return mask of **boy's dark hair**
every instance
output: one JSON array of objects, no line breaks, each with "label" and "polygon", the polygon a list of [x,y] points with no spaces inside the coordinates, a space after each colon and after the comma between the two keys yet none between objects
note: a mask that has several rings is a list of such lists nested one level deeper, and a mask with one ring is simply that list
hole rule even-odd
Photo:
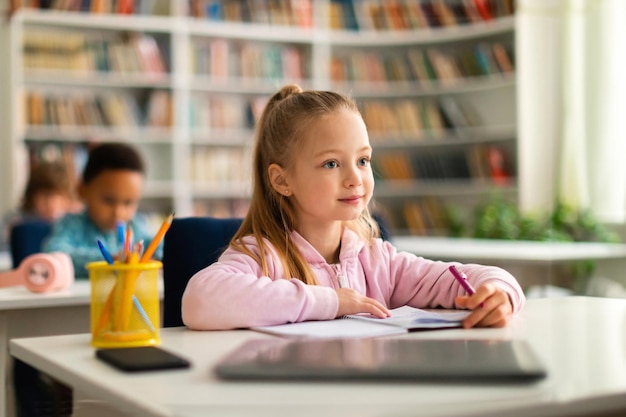
[{"label": "boy's dark hair", "polygon": [[87,163],[84,169],[82,177],[83,183],[87,184],[105,170],[128,170],[145,174],[145,169],[143,159],[137,150],[128,144],[120,143],[104,143],[97,146],[90,151]]},{"label": "boy's dark hair", "polygon": [[37,194],[42,192],[49,193],[57,192],[65,195],[70,199],[73,195],[73,179],[70,173],[64,164],[60,162],[41,161],[31,169],[21,205],[22,212],[31,212],[34,208],[34,201]]}]

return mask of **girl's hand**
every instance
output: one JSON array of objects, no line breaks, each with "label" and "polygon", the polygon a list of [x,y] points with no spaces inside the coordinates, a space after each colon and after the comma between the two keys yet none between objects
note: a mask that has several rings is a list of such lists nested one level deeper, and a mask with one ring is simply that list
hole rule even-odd
[{"label": "girl's hand", "polygon": [[504,327],[511,321],[513,314],[513,308],[508,294],[496,285],[490,283],[487,283],[477,288],[475,293],[471,296],[459,296],[455,298],[456,308],[472,310],[472,313],[463,320],[463,328],[480,327]]},{"label": "girl's hand", "polygon": [[368,313],[380,318],[385,318],[389,317],[391,313],[385,306],[375,299],[369,298],[360,294],[354,290],[349,288],[341,288],[336,290],[336,292],[338,297],[339,305],[336,317],[340,317],[346,315],[362,313]]}]

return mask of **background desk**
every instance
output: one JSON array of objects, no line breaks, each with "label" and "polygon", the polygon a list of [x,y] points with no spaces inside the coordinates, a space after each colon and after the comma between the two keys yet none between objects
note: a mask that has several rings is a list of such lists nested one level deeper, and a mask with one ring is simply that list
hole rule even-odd
[{"label": "background desk", "polygon": [[10,377],[10,364],[8,350],[10,338],[23,337],[53,335],[88,332],[90,328],[89,319],[90,289],[88,281],[77,281],[66,291],[41,294],[32,293],[24,287],[13,287],[0,289],[0,416],[10,416],[13,408],[12,401],[12,385],[7,383]]},{"label": "background desk", "polygon": [[551,285],[573,289],[581,293],[586,293],[586,282],[578,282],[571,279],[571,273],[560,268],[569,263],[584,260],[594,261],[596,265],[595,276],[606,277],[615,277],[616,281],[626,286],[626,278],[622,273],[626,268],[626,244],[591,242],[547,242],[435,237],[398,236],[391,240],[398,250],[406,251],[429,259],[490,264],[500,266],[511,272],[518,280],[525,290],[533,286],[541,287]]},{"label": "background desk", "polygon": [[196,417],[209,415],[230,416],[383,416],[424,416],[429,417],[460,416],[552,416],[601,415],[620,411],[618,415],[626,415],[626,300],[577,297],[529,300],[525,309],[508,328],[500,329],[457,329],[413,333],[402,337],[426,338],[526,338],[548,366],[549,377],[539,383],[528,385],[417,384],[407,383],[318,383],[224,382],[215,378],[211,369],[218,359],[247,339],[272,337],[249,331],[197,332],[179,328],[162,330],[162,343],[164,347],[191,359],[193,366],[190,370],[164,371],[130,375],[119,372],[96,359],[87,334],[11,340],[11,354],[80,390],[83,396],[105,401],[129,415]]},{"label": "background desk", "polygon": [[626,258],[626,244],[617,244],[594,242],[553,242],[458,238],[400,236],[392,238],[392,242],[398,250],[407,251],[426,258],[451,261],[460,260],[476,262],[485,261],[502,261],[532,263],[548,263],[587,260],[594,260]]}]

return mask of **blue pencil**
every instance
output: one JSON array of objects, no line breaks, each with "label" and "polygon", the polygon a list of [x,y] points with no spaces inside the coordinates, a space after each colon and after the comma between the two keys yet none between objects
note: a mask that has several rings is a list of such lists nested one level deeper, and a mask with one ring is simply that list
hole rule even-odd
[{"label": "blue pencil", "polygon": [[120,222],[117,222],[117,227],[118,239],[121,245],[123,245],[125,241],[125,229],[124,222]]},{"label": "blue pencil", "polygon": [[107,263],[112,265],[114,264],[114,260],[110,252],[107,250],[102,241],[98,240],[97,239],[97,243],[100,250],[104,258]]}]

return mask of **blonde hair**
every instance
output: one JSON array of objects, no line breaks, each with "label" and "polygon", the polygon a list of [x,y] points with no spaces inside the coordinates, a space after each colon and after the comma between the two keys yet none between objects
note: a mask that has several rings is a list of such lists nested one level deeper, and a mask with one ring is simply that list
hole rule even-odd
[{"label": "blonde hair", "polygon": [[[282,264],[286,278],[297,278],[307,284],[317,284],[316,278],[308,263],[292,241],[290,232],[295,228],[295,211],[290,199],[277,192],[270,183],[268,169],[271,164],[277,164],[287,171],[293,169],[295,157],[306,135],[303,134],[309,126],[323,116],[343,110],[348,110],[360,114],[355,102],[349,98],[336,92],[311,90],[304,91],[297,85],[287,85],[270,98],[260,118],[256,134],[253,156],[253,188],[250,208],[240,228],[231,241],[231,246],[254,258],[261,265],[264,275],[268,274],[267,258],[270,252],[263,239],[270,241]],[[367,208],[357,219],[345,222],[345,226],[353,230],[369,244],[380,233]],[[255,236],[261,255],[254,255],[242,242],[242,238],[249,235]]]}]

